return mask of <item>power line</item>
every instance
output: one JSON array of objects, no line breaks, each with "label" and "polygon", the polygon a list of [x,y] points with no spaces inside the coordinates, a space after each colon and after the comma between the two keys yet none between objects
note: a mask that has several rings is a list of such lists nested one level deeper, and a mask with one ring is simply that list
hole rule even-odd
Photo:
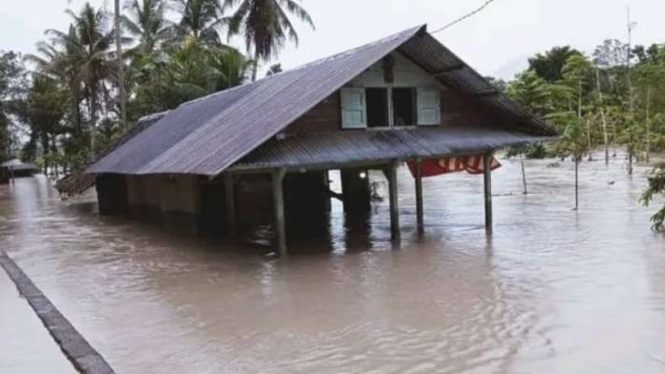
[{"label": "power line", "polygon": [[441,28],[431,32],[431,34],[433,34],[444,31],[453,26],[469,18],[482,11],[495,1],[496,0],[487,0],[482,6],[475,10],[463,16],[448,24]]}]

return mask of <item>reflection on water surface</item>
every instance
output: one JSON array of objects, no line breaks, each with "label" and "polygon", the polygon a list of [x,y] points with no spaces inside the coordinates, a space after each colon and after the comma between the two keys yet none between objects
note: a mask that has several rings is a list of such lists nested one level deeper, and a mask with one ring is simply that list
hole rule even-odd
[{"label": "reflection on water surface", "polygon": [[418,240],[415,230],[415,204],[413,182],[405,169],[400,174],[402,241],[397,249],[390,244],[388,202],[377,203],[363,228],[346,222],[339,206],[334,206],[326,239],[289,244],[298,254],[279,260],[252,246],[231,246],[195,238],[187,238],[119,218],[98,217],[93,198],[61,203],[44,178],[18,180],[16,186],[0,186],[0,239],[4,247],[61,310],[120,373],[600,373],[661,373],[665,371],[665,236],[649,231],[650,212],[637,204],[648,168],[639,168],[631,181],[625,174],[624,165],[617,158],[607,170],[601,161],[582,165],[581,211],[573,211],[573,167],[568,161],[553,169],[546,166],[553,161],[528,161],[527,168],[531,194],[523,197],[518,162],[508,161],[494,176],[495,235],[489,240],[483,230],[482,178],[459,174],[424,181],[426,237]]}]

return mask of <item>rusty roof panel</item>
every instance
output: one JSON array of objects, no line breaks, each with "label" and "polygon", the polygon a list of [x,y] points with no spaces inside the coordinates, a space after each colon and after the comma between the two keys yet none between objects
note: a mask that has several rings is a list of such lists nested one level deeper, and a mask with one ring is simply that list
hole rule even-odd
[{"label": "rusty roof panel", "polygon": [[245,171],[278,168],[282,167],[295,169],[306,168],[329,167],[332,163],[341,165],[365,162],[369,160],[380,161],[438,158],[455,155],[472,154],[509,146],[551,140],[551,137],[544,137],[508,132],[499,128],[473,127],[458,127],[438,128],[404,128],[392,131],[386,130],[368,131],[356,130],[340,132],[319,133],[294,136],[283,139],[272,139],[245,157],[229,169],[229,171]]}]

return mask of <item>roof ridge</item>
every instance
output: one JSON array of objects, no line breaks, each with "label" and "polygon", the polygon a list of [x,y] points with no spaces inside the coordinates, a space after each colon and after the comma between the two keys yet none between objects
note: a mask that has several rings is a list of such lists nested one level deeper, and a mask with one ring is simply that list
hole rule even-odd
[{"label": "roof ridge", "polygon": [[202,97],[185,102],[178,106],[183,106],[191,104],[210,98],[212,98],[220,94],[230,92],[242,88],[263,83],[276,77],[292,73],[315,66],[344,57],[357,52],[363,49],[371,47],[379,44],[388,42],[410,33],[415,32],[415,30],[426,29],[427,25],[422,23],[421,25],[409,28],[393,34],[384,38],[367,43],[363,45],[346,50],[333,55],[311,61],[273,75],[263,77],[255,81],[236,86],[209,94]]}]

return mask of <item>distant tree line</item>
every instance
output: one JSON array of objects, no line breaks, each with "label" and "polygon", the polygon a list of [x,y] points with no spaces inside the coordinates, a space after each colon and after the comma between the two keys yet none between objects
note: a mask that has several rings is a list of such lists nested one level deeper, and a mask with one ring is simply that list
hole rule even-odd
[{"label": "distant tree line", "polygon": [[[514,147],[508,154],[533,158],[556,157],[570,157],[576,162],[576,169],[584,157],[591,159],[591,151],[600,148],[605,150],[605,163],[609,162],[611,149],[617,146],[624,147],[628,153],[627,173],[632,174],[634,160],[649,162],[652,153],[665,151],[665,44],[654,44],[648,47],[639,45],[633,48],[618,40],[605,40],[589,56],[569,46],[557,47],[529,58],[529,69],[517,75],[511,82],[494,81],[496,86],[534,113],[541,116],[557,127],[563,136],[559,141],[549,144],[541,144],[525,147]],[[655,227],[662,228],[665,211],[654,217]],[[658,193],[657,189],[652,188],[653,193]],[[658,180],[656,175],[650,180]]]},{"label": "distant tree line", "polygon": [[[293,20],[301,21],[313,27],[313,20],[297,0],[127,0],[118,15],[121,34],[122,58],[118,59],[115,47],[115,16],[87,3],[76,11],[67,10],[72,22],[65,30],[45,30],[46,39],[38,43],[35,53],[23,56],[13,52],[0,52],[0,161],[15,156],[38,163],[45,171],[54,174],[80,169],[96,154],[102,151],[142,116],[175,108],[181,103],[241,84],[256,77],[259,63],[275,59],[287,41],[299,42]],[[237,36],[245,41],[243,50],[231,46],[228,41]],[[126,107],[120,104],[120,87],[125,88],[127,100]],[[276,64],[269,72],[276,73],[280,68]]]}]

